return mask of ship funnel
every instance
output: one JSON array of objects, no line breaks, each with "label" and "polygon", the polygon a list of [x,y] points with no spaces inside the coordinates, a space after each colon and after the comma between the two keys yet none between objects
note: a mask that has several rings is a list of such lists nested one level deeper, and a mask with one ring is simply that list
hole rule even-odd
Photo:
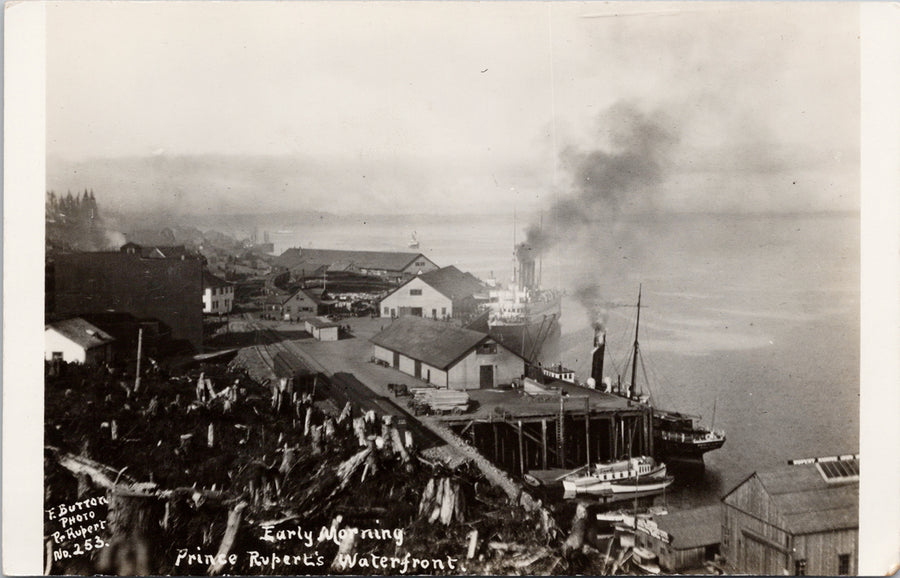
[{"label": "ship funnel", "polygon": [[594,340],[594,345],[592,353],[592,363],[591,376],[597,384],[603,383],[603,371],[605,348],[605,331],[600,327],[595,327]]}]

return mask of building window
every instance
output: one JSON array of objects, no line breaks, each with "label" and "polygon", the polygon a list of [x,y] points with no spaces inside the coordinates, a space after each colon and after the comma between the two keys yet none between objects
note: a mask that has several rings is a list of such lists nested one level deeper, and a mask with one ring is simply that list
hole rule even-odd
[{"label": "building window", "polygon": [[446,312],[446,307],[442,307],[441,310],[441,312],[442,316],[446,317],[447,311]]},{"label": "building window", "polygon": [[806,576],[806,568],[807,564],[806,559],[799,559],[795,560],[794,569],[794,574],[798,576]]},{"label": "building window", "polygon": [[422,295],[422,290],[420,289],[410,289],[409,295],[418,296]]},{"label": "building window", "polygon": [[62,361],[63,359],[63,352],[55,351],[53,352],[52,353],[52,360],[55,361]]},{"label": "building window", "polygon": [[497,343],[485,343],[478,346],[477,350],[477,354],[483,355],[490,354],[497,354]]},{"label": "building window", "polygon": [[389,309],[390,308],[386,307],[384,309],[384,314],[385,316],[389,315]]},{"label": "building window", "polygon": [[850,575],[850,554],[840,554],[838,557],[838,575]]},{"label": "building window", "polygon": [[420,267],[425,265],[425,262],[423,261],[417,261],[416,263],[415,261],[415,266]]}]

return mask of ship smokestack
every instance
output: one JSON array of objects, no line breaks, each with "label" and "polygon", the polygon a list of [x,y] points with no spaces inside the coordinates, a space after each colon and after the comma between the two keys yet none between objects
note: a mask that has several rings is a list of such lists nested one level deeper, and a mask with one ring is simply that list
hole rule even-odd
[{"label": "ship smokestack", "polygon": [[536,288],[535,263],[531,248],[522,242],[516,249],[516,258],[518,262],[519,274],[519,290],[532,290]]},{"label": "ship smokestack", "polygon": [[598,325],[594,327],[594,345],[592,353],[592,363],[591,376],[598,388],[603,382],[603,371],[605,348],[605,332],[602,326]]}]

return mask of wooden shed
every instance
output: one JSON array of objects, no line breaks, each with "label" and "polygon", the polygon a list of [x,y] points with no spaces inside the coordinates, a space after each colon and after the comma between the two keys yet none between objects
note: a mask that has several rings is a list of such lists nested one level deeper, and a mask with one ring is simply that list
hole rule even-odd
[{"label": "wooden shed", "polygon": [[339,337],[339,324],[332,322],[325,318],[319,317],[312,317],[304,320],[306,331],[310,333],[317,341],[338,341]]},{"label": "wooden shed", "polygon": [[773,470],[754,473],[723,497],[722,551],[730,568],[739,573],[779,575],[853,575],[857,573],[858,556],[859,461],[857,455],[796,461],[792,464]]},{"label": "wooden shed", "polygon": [[671,512],[666,515],[654,517],[657,527],[661,532],[656,536],[651,535],[649,542],[645,545],[657,554],[662,568],[668,571],[674,572],[701,569],[707,561],[712,561],[719,552],[722,532],[721,519],[723,506],[716,504],[699,508]]}]

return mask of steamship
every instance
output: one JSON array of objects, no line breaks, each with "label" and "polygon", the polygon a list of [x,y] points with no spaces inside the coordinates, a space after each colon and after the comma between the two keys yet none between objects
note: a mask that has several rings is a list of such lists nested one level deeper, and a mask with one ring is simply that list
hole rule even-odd
[{"label": "steamship", "polygon": [[[698,424],[699,417],[653,408],[653,427],[654,453],[657,458],[668,461],[702,464],[704,453],[723,447],[726,439],[724,432],[703,427]],[[650,396],[637,391],[637,366],[640,355],[638,339],[640,316],[641,293],[639,289],[635,333],[635,338],[631,355],[631,384],[622,384],[619,380],[614,384],[609,377],[603,379],[603,369],[605,345],[605,331],[602,326],[595,326],[591,376],[587,383],[587,387],[596,388],[647,405],[651,404]]]},{"label": "steamship", "polygon": [[513,282],[509,288],[495,288],[488,291],[488,302],[484,305],[480,316],[470,324],[469,328],[486,332],[530,362],[536,362],[547,339],[558,337],[560,333],[559,319],[561,314],[561,295],[557,290],[541,289],[534,258],[530,253],[531,249],[524,242],[516,246]]}]

